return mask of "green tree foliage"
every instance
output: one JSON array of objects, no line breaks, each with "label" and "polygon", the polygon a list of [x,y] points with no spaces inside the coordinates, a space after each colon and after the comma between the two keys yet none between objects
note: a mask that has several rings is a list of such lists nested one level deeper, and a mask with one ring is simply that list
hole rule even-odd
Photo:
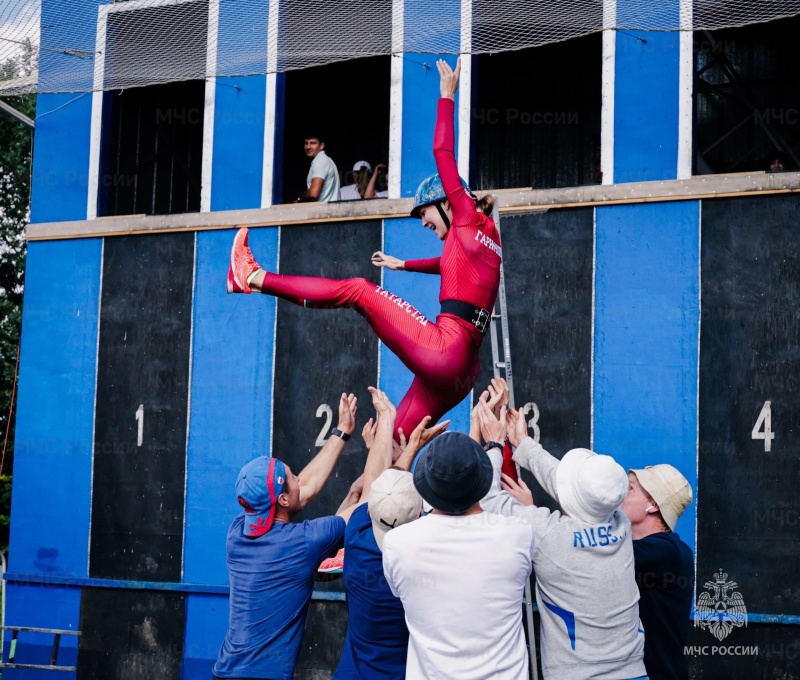
[{"label": "green tree foliage", "polygon": [[[21,326],[21,312],[26,246],[24,238],[24,229],[29,216],[33,130],[6,114],[0,114],[0,452],[5,445],[5,454],[0,481],[0,550],[6,550],[8,543],[8,517],[10,510],[10,475],[13,456],[14,428],[13,413],[9,423],[9,415],[11,410]],[[35,68],[34,51],[29,43],[18,56],[0,65],[0,80],[7,80],[32,74]],[[35,95],[3,98],[5,102],[31,118],[35,117]]]}]

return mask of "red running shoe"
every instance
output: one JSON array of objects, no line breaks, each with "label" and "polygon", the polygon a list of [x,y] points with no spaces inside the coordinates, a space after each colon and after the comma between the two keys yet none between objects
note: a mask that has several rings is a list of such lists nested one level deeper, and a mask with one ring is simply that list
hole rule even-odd
[{"label": "red running shoe", "polygon": [[260,268],[253,256],[248,244],[248,231],[247,227],[242,227],[237,232],[233,242],[227,278],[227,293],[252,293],[247,281],[249,276]]},{"label": "red running shoe", "polygon": [[344,558],[344,549],[340,549],[334,557],[326,558],[320,565],[318,569],[318,573],[331,574],[341,574],[343,570]]}]

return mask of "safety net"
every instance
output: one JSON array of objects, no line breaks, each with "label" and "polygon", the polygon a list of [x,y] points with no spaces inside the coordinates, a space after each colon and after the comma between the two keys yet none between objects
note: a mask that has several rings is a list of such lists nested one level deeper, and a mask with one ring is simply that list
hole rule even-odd
[{"label": "safety net", "polygon": [[384,55],[492,53],[540,46],[604,30],[631,31],[689,31],[712,30],[774,20],[800,14],[800,0],[637,0],[619,3],[613,0],[391,0],[133,0],[106,2],[97,0],[0,0],[0,94],[89,92],[213,77],[260,75],[371,56]]}]

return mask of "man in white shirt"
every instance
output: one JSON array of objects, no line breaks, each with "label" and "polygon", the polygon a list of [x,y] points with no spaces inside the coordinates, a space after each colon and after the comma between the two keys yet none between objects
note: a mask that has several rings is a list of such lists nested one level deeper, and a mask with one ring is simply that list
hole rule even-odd
[{"label": "man in white shirt", "polygon": [[338,201],[340,196],[340,182],[338,170],[333,160],[328,157],[324,150],[325,145],[318,135],[310,134],[305,137],[304,146],[305,153],[312,161],[307,177],[307,190],[295,202]]},{"label": "man in white shirt", "polygon": [[423,678],[457,680],[522,680],[527,677],[528,659],[521,614],[525,583],[531,573],[531,556],[534,548],[532,526],[518,519],[483,513],[479,503],[489,490],[493,477],[492,464],[480,445],[463,433],[448,432],[439,436],[419,457],[414,474],[414,484],[420,494],[434,509],[429,515],[388,532],[384,540],[383,555],[384,571],[391,590],[402,601],[410,634],[406,678],[415,680]]}]

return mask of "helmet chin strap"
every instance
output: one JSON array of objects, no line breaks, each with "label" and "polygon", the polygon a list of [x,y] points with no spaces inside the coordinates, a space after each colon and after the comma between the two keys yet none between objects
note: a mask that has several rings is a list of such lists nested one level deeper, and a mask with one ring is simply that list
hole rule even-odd
[{"label": "helmet chin strap", "polygon": [[451,227],[451,222],[443,208],[440,201],[438,201],[434,204],[446,227],[449,231],[450,225]]}]

